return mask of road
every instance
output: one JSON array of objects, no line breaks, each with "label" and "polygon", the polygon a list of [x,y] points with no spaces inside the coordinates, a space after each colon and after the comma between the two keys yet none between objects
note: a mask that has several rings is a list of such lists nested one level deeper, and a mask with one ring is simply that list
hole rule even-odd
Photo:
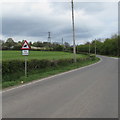
[{"label": "road", "polygon": [[118,116],[118,60],[113,58],[105,57],[101,56],[102,60],[102,61],[94,65],[90,66],[70,72],[49,78],[48,78],[44,80],[20,87],[9,90],[3,92],[3,118],[117,118]]}]

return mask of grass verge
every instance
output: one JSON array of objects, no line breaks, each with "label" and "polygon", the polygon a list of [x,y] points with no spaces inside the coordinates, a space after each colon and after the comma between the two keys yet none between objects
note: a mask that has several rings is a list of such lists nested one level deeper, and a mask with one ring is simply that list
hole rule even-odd
[{"label": "grass verge", "polygon": [[[16,73],[21,75],[21,77],[16,80],[12,81],[7,81],[2,83],[2,87],[3,89],[9,87],[22,84],[21,81],[23,81],[25,83],[31,82],[31,81],[43,78],[48,77],[52,75],[53,75],[64,72],[74,69],[89,65],[97,62],[101,59],[97,58],[93,59],[95,60],[90,60],[78,62],[76,63],[68,64],[64,66],[59,66],[50,68],[46,68],[39,70],[31,71],[28,73],[28,77],[26,78],[24,75],[24,73]],[[9,75],[8,77],[10,77]]]}]

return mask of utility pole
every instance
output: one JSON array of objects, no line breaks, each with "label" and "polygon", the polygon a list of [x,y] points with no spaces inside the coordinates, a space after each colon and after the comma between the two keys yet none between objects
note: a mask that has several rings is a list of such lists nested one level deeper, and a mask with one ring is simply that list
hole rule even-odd
[{"label": "utility pole", "polygon": [[62,37],[62,42],[63,50],[64,52],[64,42]]},{"label": "utility pole", "polygon": [[95,57],[96,55],[96,38],[95,40]]},{"label": "utility pole", "polygon": [[27,76],[27,57],[25,55],[25,79]]},{"label": "utility pole", "polygon": [[48,32],[48,46],[51,50],[51,32]]},{"label": "utility pole", "polygon": [[89,56],[90,54],[90,41],[89,43]]},{"label": "utility pole", "polygon": [[73,50],[74,58],[74,62],[76,62],[76,51],[75,38],[75,33],[74,20],[74,9],[73,0],[71,0],[72,10],[72,21],[73,33]]},{"label": "utility pole", "polygon": [[62,46],[64,44],[63,41],[63,37],[62,40]]}]

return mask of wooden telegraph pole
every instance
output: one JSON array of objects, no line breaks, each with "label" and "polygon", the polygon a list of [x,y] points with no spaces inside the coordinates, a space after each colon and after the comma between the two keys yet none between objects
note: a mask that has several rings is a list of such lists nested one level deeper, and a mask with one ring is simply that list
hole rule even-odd
[{"label": "wooden telegraph pole", "polygon": [[73,50],[74,58],[74,62],[76,62],[76,51],[75,38],[75,33],[74,20],[74,9],[73,0],[71,0],[72,10],[72,21],[73,33]]}]

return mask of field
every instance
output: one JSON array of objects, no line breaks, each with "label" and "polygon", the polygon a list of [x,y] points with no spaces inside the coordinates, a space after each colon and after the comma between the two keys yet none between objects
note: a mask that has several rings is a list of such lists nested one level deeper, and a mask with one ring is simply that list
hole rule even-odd
[{"label": "field", "polygon": [[[73,54],[72,53],[64,52],[49,51],[30,51],[30,55],[26,58],[29,60],[33,59],[37,59],[42,60],[42,59],[53,60],[64,59],[69,58],[73,58]],[[2,51],[2,59],[3,61],[6,60],[4,61],[9,60],[24,60],[24,56],[22,56],[21,51]],[[86,55],[77,54],[77,58],[82,58],[86,57]]]}]

